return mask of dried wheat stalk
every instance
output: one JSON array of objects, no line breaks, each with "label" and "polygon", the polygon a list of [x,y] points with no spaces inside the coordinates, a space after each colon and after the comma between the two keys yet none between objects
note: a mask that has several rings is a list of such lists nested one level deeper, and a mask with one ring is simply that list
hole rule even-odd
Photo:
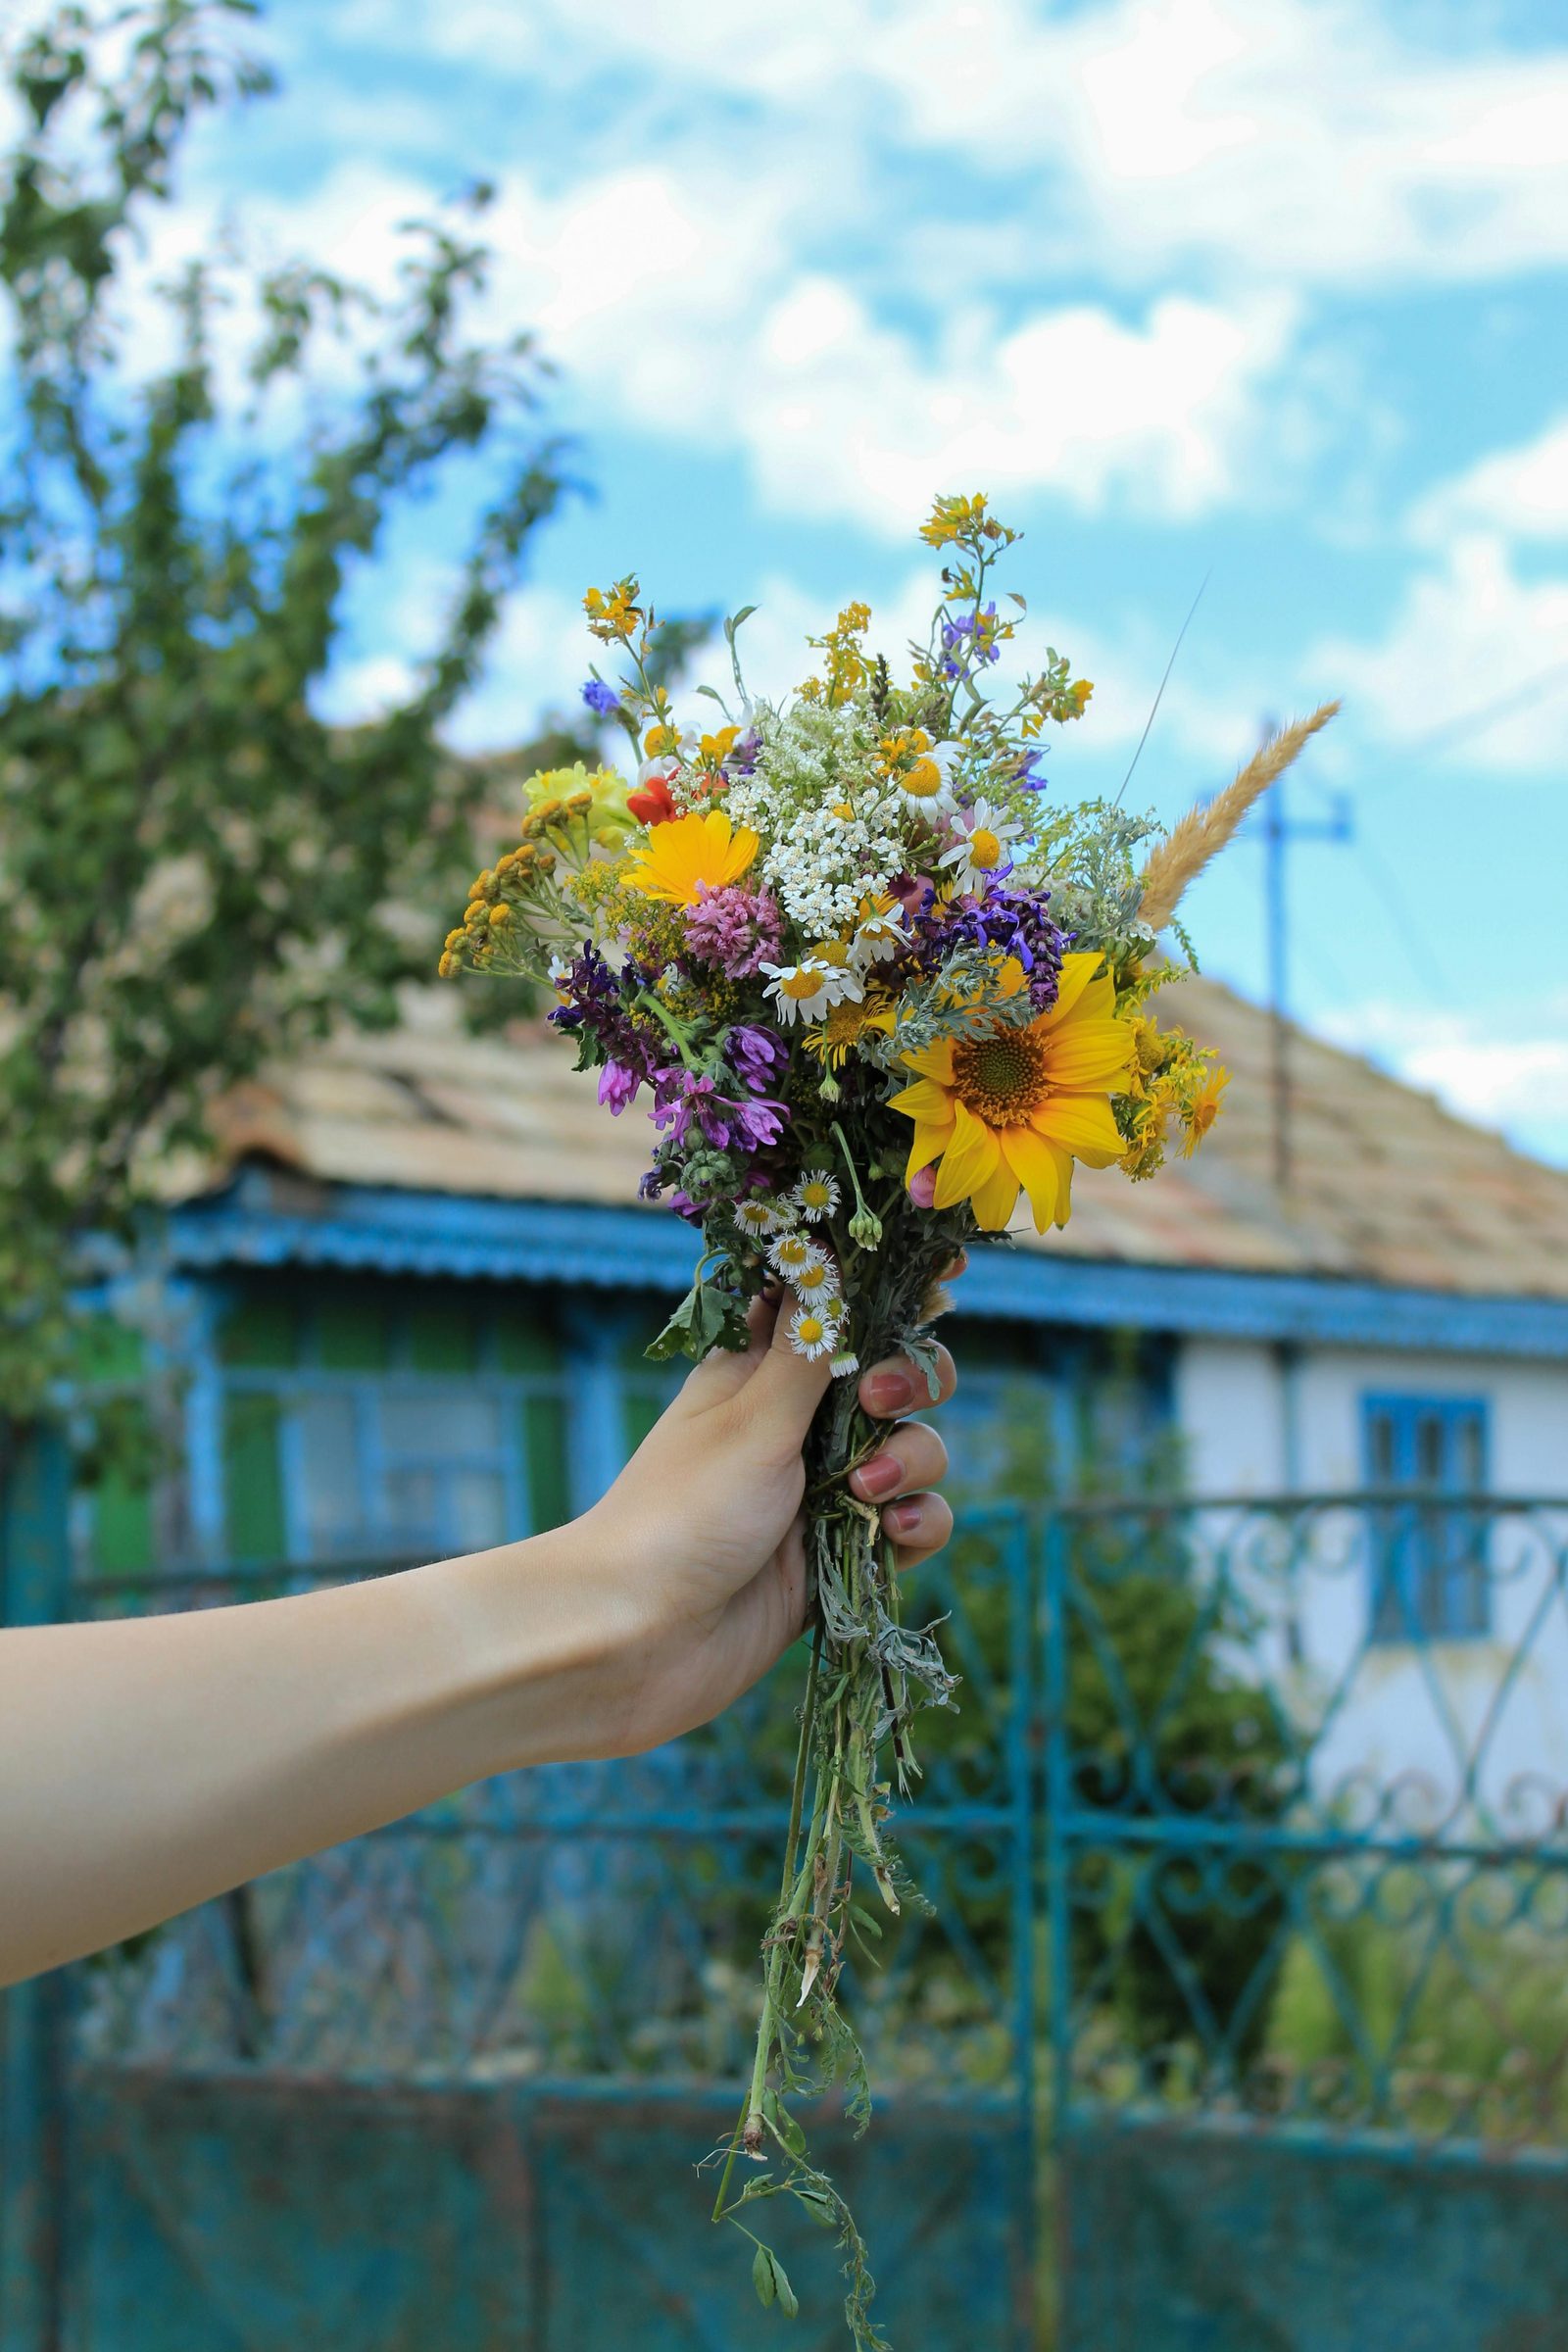
[{"label": "dried wheat stalk", "polygon": [[1144,870],[1140,919],[1157,931],[1169,920],[1187,887],[1233,835],[1249,809],[1275,779],[1292,763],[1307,740],[1332,718],[1342,706],[1334,699],[1275,734],[1238,773],[1232,782],[1207,805],[1194,808],[1176,825],[1151,857]]}]

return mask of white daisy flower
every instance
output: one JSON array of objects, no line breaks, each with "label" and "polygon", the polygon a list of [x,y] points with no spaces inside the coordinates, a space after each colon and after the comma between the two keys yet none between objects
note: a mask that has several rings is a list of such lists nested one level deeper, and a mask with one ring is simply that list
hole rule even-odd
[{"label": "white daisy flower", "polygon": [[874,898],[862,900],[857,930],[849,951],[852,962],[862,968],[891,957],[907,942],[904,907],[887,893]]},{"label": "white daisy flower", "polygon": [[754,1198],[735,1204],[735,1221],[741,1230],[757,1238],[766,1238],[779,1232],[789,1221],[788,1213],[773,1201],[766,1199]]},{"label": "white daisy flower", "polygon": [[796,1353],[810,1360],[832,1353],[837,1344],[837,1328],[820,1312],[809,1306],[803,1306],[790,1319],[789,1330],[792,1347]]},{"label": "white daisy flower", "polygon": [[808,1223],[815,1223],[837,1211],[841,1200],[841,1190],[836,1177],[818,1170],[809,1174],[797,1185],[790,1197],[802,1217]]},{"label": "white daisy flower", "polygon": [[937,861],[941,866],[957,868],[964,876],[986,877],[1009,863],[1008,848],[1024,831],[1020,820],[1004,816],[981,798],[970,810],[959,812],[954,821],[960,835]]},{"label": "white daisy flower", "polygon": [[833,1378],[840,1379],[852,1376],[859,1371],[859,1359],[853,1351],[841,1350],[833,1355],[830,1368]]},{"label": "white daisy flower", "polygon": [[774,1001],[781,1023],[788,1026],[798,1017],[807,1022],[821,1020],[832,1006],[848,999],[859,1000],[863,993],[859,980],[852,971],[809,956],[798,964],[782,966],[764,962],[760,969],[771,977],[764,994]]},{"label": "white daisy flower", "polygon": [[953,812],[956,803],[953,780],[955,767],[963,757],[965,747],[952,740],[940,743],[918,756],[909,767],[896,772],[890,780],[905,810],[931,819]]},{"label": "white daisy flower", "polygon": [[801,1232],[785,1232],[767,1251],[768,1263],[793,1283],[799,1273],[813,1265],[826,1262],[825,1253],[820,1246]]},{"label": "white daisy flower", "polygon": [[840,1281],[836,1268],[827,1260],[819,1258],[817,1262],[800,1266],[789,1277],[792,1289],[803,1303],[811,1303],[825,1310],[840,1297]]}]

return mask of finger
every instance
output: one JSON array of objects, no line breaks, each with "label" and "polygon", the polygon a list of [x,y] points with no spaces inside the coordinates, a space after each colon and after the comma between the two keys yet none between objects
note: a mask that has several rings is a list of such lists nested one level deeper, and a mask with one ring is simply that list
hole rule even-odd
[{"label": "finger", "polygon": [[880,1501],[939,1485],[948,1471],[948,1450],[940,1433],[920,1422],[903,1422],[889,1433],[887,1444],[853,1471],[848,1485],[863,1500]]},{"label": "finger", "polygon": [[747,1315],[749,1338],[745,1350],[711,1349],[688,1376],[681,1390],[681,1404],[692,1410],[703,1410],[737,1393],[749,1380],[771,1344],[778,1310],[777,1295],[760,1297],[752,1300]]},{"label": "finger", "polygon": [[861,1376],[858,1393],[861,1405],[873,1419],[891,1419],[917,1405],[923,1407],[946,1401],[956,1392],[956,1374],[953,1359],[946,1348],[938,1345],[934,1350],[937,1393],[934,1397],[924,1371],[906,1355],[886,1359]]},{"label": "finger", "polygon": [[787,1292],[774,1310],[769,1342],[738,1395],[749,1409],[773,1426],[784,1449],[794,1451],[804,1443],[813,1415],[831,1381],[831,1348],[808,1356],[796,1343],[795,1328],[802,1305]]},{"label": "finger", "polygon": [[941,1549],[953,1535],[954,1515],[943,1495],[925,1493],[906,1496],[890,1505],[882,1514],[883,1527],[895,1548],[895,1567],[902,1573]]}]

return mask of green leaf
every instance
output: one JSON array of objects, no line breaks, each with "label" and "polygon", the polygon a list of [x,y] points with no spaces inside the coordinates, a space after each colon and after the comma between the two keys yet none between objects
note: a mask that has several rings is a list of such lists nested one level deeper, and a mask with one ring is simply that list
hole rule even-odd
[{"label": "green leaf", "polygon": [[814,2222],[824,2228],[836,2226],[839,2218],[839,2209],[833,2197],[824,2189],[811,2182],[792,2186],[791,2192]]},{"label": "green leaf", "polygon": [[783,2266],[768,2247],[759,2243],[752,2267],[753,2282],[760,2302],[765,2309],[776,2302],[785,2315],[792,2318],[798,2315],[798,2301]]},{"label": "green leaf", "polygon": [[644,1349],[648,1359],[662,1362],[682,1353],[699,1359],[717,1346],[733,1352],[745,1349],[750,1338],[744,1310],[738,1301],[702,1279],[695,1284],[655,1340]]}]

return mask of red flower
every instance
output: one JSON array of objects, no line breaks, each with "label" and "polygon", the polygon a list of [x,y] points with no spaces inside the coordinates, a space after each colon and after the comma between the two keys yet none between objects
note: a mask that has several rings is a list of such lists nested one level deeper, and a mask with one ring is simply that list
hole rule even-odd
[{"label": "red flower", "polygon": [[650,826],[673,819],[679,813],[671,796],[666,778],[655,773],[638,787],[628,792],[626,805],[630,813],[640,822]]}]

